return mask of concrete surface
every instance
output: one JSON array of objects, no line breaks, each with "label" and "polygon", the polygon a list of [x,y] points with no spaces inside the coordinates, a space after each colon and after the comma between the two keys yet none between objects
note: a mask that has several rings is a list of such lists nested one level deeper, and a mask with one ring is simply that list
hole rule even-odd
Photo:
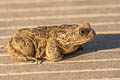
[{"label": "concrete surface", "polygon": [[23,0],[0,0],[0,47],[6,45],[8,41],[13,34],[13,32],[17,29],[25,27],[36,27],[39,25],[49,25],[70,24],[78,24],[82,22],[87,21],[91,23],[92,28],[94,28],[97,34],[97,36],[95,40],[94,41],[84,45],[84,51],[79,51],[72,53],[74,54],[66,55],[63,61],[57,62],[50,62],[46,61],[41,64],[38,65],[34,63],[29,62],[27,63],[15,63],[11,61],[8,55],[6,46],[4,49],[0,49],[0,80],[120,80],[120,0]]}]

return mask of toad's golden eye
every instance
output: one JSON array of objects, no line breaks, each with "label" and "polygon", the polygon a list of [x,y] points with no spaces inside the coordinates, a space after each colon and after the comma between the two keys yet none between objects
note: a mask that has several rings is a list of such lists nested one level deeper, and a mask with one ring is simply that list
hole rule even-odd
[{"label": "toad's golden eye", "polygon": [[86,33],[85,29],[81,29],[83,30],[79,30],[79,34],[85,34]]}]

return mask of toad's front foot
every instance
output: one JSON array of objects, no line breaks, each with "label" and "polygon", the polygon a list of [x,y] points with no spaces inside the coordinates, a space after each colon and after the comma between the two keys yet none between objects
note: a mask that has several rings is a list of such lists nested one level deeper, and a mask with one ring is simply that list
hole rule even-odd
[{"label": "toad's front foot", "polygon": [[80,50],[84,50],[84,49],[81,45],[77,50],[79,51]]}]

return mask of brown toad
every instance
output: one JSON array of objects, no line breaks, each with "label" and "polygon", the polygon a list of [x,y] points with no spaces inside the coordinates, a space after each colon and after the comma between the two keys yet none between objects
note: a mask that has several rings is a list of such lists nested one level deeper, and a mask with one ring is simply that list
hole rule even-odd
[{"label": "brown toad", "polygon": [[71,53],[75,51],[84,44],[94,39],[96,35],[94,30],[91,28],[89,23],[85,22],[85,23],[78,25],[75,24],[71,25],[66,25],[66,24],[58,26],[45,26],[34,28],[24,28],[19,30],[14,33],[14,35],[8,43],[8,52],[11,58],[15,61],[24,61],[22,62],[31,61],[37,61],[42,58],[46,59],[50,61],[57,61],[62,60],[63,56],[66,54],[67,54]]}]

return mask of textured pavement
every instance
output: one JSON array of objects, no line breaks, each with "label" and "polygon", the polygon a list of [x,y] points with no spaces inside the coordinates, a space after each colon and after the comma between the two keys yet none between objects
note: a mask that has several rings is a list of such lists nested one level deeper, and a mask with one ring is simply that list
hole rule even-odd
[{"label": "textured pavement", "polygon": [[92,42],[88,43],[84,45],[84,50],[75,52],[73,54],[67,55],[65,56],[63,61],[55,62],[50,62],[46,61],[41,64],[37,65],[38,64],[27,62],[29,63],[15,63],[11,61],[8,55],[7,51],[7,47],[0,49],[0,80],[120,80],[120,0],[23,0],[0,0],[0,47],[2,47],[7,44],[7,43],[15,30],[20,28],[27,27],[36,27],[40,25],[49,25],[70,24],[79,24],[85,21],[88,21],[95,30],[97,34],[96,39]]}]

